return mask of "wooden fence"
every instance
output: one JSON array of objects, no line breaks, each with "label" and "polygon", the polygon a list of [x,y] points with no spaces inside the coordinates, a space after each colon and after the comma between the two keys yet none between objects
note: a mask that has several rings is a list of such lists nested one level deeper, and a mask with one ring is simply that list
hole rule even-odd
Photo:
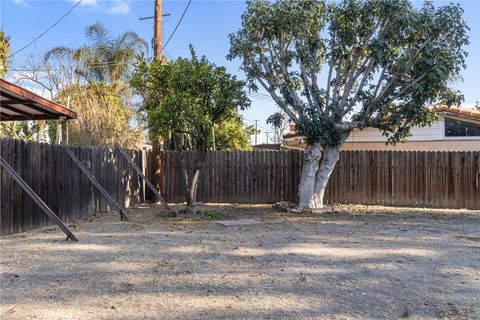
[{"label": "wooden fence", "polygon": [[[15,140],[0,140],[0,147],[1,155],[53,211],[63,221],[68,223],[92,214],[105,211],[109,209],[107,201],[73,162],[64,151],[61,145],[42,144]],[[133,170],[127,166],[127,162],[125,158],[111,149],[107,148],[85,147],[70,147],[76,156],[82,161],[114,199],[123,207],[127,207],[131,205],[145,200],[145,189],[143,181],[138,178]],[[0,168],[1,193],[0,204],[1,208],[0,217],[0,234],[11,234],[52,224],[48,218],[11,177],[7,172]],[[127,152],[134,158],[137,165],[141,168],[146,168],[146,157],[144,152],[138,151]]]},{"label": "wooden fence", "polygon": [[[325,196],[327,203],[349,203],[423,207],[480,209],[480,152],[403,152],[381,151],[343,151],[332,175]],[[278,201],[297,201],[297,189],[301,172],[301,161],[302,153],[298,151],[253,151],[251,152],[210,152],[199,185],[198,200],[206,202],[271,203]],[[160,174],[160,185],[167,201],[174,202],[184,201],[182,179],[177,152],[161,151],[159,160]],[[188,165],[192,173],[195,154],[187,151]]]},{"label": "wooden fence", "polygon": [[[346,151],[341,153],[340,159],[332,175],[326,194],[326,203],[350,203],[424,207],[480,209],[480,152],[406,152]],[[198,200],[206,202],[261,203],[273,203],[279,201],[296,201],[301,169],[302,153],[298,151],[259,151],[245,152],[210,152],[199,185]],[[62,220],[67,223],[91,214],[108,210],[108,203],[64,151],[62,146],[10,140],[0,140],[1,155]],[[151,198],[143,183],[128,166],[125,159],[111,149],[90,147],[73,147],[72,150],[116,201],[124,208]],[[52,224],[47,217],[21,189],[18,185],[4,170],[0,169],[1,188],[0,234],[10,234]],[[172,151],[161,151],[156,164],[152,152],[128,151],[137,164],[159,187],[168,202],[183,202],[183,186],[178,154]],[[190,174],[192,173],[195,156],[194,152],[186,152]]]},{"label": "wooden fence", "polygon": [[[272,151],[255,151],[251,152],[235,151],[219,151],[217,152],[209,152],[199,184],[197,200],[205,202],[262,203],[273,203],[279,201],[295,201],[297,194],[297,187],[301,173],[302,153],[289,151],[282,152]],[[184,186],[178,153],[174,151],[161,151],[160,156],[160,179],[159,183],[162,193],[168,202],[178,202],[185,201],[183,190]],[[192,176],[195,158],[195,152],[185,152],[190,176]],[[151,179],[155,179],[152,174]]]}]

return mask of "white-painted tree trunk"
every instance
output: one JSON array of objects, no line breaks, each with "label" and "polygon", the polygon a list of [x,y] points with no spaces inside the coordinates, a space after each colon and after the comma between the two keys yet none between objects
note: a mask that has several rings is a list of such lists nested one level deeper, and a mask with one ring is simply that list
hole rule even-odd
[{"label": "white-painted tree trunk", "polygon": [[306,146],[303,156],[302,170],[302,174],[300,182],[298,189],[298,194],[299,200],[297,206],[298,209],[310,208],[311,200],[313,196],[316,174],[318,170],[320,160],[322,157],[321,147],[319,143],[314,143],[314,144]]},{"label": "white-painted tree trunk", "polygon": [[313,195],[310,202],[310,208],[323,208],[323,203],[325,191],[331,174],[332,173],[339,158],[340,152],[340,145],[335,146],[327,146],[323,148],[323,156],[315,180]]},{"label": "white-painted tree trunk", "polygon": [[190,198],[192,199],[192,203],[195,204],[196,202],[198,186],[199,179],[201,171],[201,170],[197,168],[193,176],[191,184],[190,193]]}]

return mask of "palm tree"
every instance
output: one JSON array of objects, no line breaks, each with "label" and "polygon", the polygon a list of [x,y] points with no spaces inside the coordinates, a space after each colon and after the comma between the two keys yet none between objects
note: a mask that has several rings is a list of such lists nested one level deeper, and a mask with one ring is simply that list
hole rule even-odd
[{"label": "palm tree", "polygon": [[85,28],[85,37],[91,42],[78,48],[72,48],[61,46],[53,48],[44,55],[44,61],[46,62],[53,58],[65,59],[75,66],[75,72],[81,77],[88,81],[94,81],[103,82],[117,86],[124,83],[131,70],[133,62],[137,55],[143,55],[148,49],[148,44],[134,32],[125,32],[115,38],[112,37],[109,30],[102,23],[98,22]]}]

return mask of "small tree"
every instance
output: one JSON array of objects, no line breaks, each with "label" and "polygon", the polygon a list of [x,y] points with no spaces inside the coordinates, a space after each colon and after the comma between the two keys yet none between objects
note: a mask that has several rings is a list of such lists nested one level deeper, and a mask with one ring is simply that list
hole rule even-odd
[{"label": "small tree", "polygon": [[288,124],[288,118],[284,113],[280,112],[276,112],[268,117],[266,121],[266,123],[271,125],[273,127],[274,131],[274,135],[273,142],[276,143],[281,143],[282,141],[282,135],[283,131],[287,128]]},{"label": "small tree", "polygon": [[[448,87],[450,80],[456,77],[465,65],[466,52],[462,47],[468,43],[466,32],[468,28],[462,18],[462,9],[457,5],[448,5],[437,9],[428,1],[419,10],[406,0],[348,0],[328,3],[318,0],[291,1],[281,0],[271,3],[265,0],[247,1],[247,8],[242,17],[242,28],[235,34],[230,35],[231,47],[228,58],[240,58],[251,89],[257,90],[257,82],[263,87],[296,125],[298,132],[306,138],[307,145],[304,153],[302,179],[299,188],[299,208],[315,208],[323,206],[323,196],[331,173],[339,157],[340,148],[352,130],[373,127],[382,131],[390,143],[402,142],[408,135],[412,126],[429,125],[434,119],[434,115],[426,106],[440,101],[450,105],[461,102],[461,96]],[[324,86],[319,84],[325,78]]]},{"label": "small tree", "polygon": [[[66,88],[58,94],[56,101],[63,105],[67,105],[79,114],[78,119],[70,122],[68,127],[69,133],[69,143],[73,145],[106,146],[113,146],[117,143],[123,147],[128,148],[135,148],[143,137],[143,133],[140,128],[131,125],[132,111],[122,101],[111,85],[103,83],[94,83],[92,82],[87,85],[73,85]],[[55,142],[57,133],[57,127],[56,122],[51,121],[49,129],[50,140]]]},{"label": "small tree", "polygon": [[236,151],[248,151],[252,149],[251,144],[250,137],[255,133],[255,129],[253,125],[246,126],[240,116],[236,114],[236,109],[232,114],[232,115],[226,118],[219,123],[214,124],[213,130],[212,141],[210,144],[211,150]]},{"label": "small tree", "polygon": [[[247,108],[250,103],[243,89],[246,84],[226,72],[225,68],[216,66],[203,57],[199,59],[191,46],[191,59],[181,58],[172,62],[156,61],[139,63],[131,83],[136,90],[143,98],[143,107],[147,114],[150,134],[165,136],[169,130],[173,135],[173,140],[176,150],[181,154],[181,163],[184,179],[187,208],[192,207],[196,201],[197,189],[203,166],[206,160],[206,155],[212,135],[212,128],[226,119],[238,108],[243,109]],[[189,176],[183,151],[188,149],[196,150],[196,157],[194,174]]]}]

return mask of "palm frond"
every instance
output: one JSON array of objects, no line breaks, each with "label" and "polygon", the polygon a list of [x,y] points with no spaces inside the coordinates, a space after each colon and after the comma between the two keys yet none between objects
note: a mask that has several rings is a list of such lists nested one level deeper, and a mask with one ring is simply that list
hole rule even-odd
[{"label": "palm frond", "polygon": [[100,44],[107,42],[109,39],[109,31],[101,22],[97,22],[95,23],[90,25],[85,28],[85,34],[87,38],[88,39]]},{"label": "palm frond", "polygon": [[44,54],[43,59],[46,63],[49,59],[54,58],[66,58],[70,59],[74,50],[70,48],[63,46],[59,46],[51,49]]}]

